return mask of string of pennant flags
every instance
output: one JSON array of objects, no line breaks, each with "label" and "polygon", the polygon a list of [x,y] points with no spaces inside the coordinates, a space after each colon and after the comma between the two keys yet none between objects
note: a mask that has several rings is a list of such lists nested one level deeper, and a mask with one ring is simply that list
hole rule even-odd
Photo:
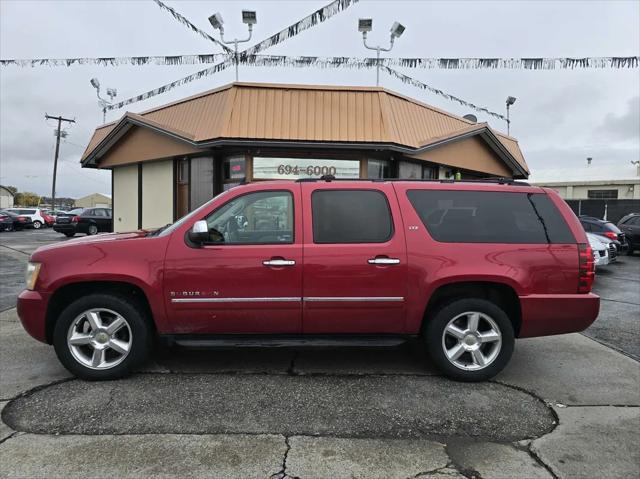
[{"label": "string of pennant flags", "polygon": [[[348,57],[331,57],[327,58],[309,57],[297,57],[257,55],[241,56],[242,65],[261,67],[276,67],[280,66],[295,67],[302,67],[312,65],[321,68],[372,68],[376,66],[375,61],[354,62]],[[218,73],[234,64],[235,59],[231,57],[226,61],[208,69],[203,70],[162,86],[114,104],[106,106],[106,110],[116,110],[130,104],[145,100],[154,96],[159,95],[190,82]],[[405,83],[420,89],[429,91],[448,100],[452,101],[481,113],[506,121],[506,117],[500,114],[457,97],[397,71],[387,66],[381,66],[382,70],[391,76]]]},{"label": "string of pennant flags", "polygon": [[100,57],[17,59],[0,59],[0,67],[69,67],[91,65],[108,67],[162,65],[170,66],[193,65],[213,65],[169,83],[119,102],[104,106],[105,111],[114,110],[159,95],[186,84],[218,73],[236,64],[240,65],[261,67],[365,69],[379,67],[386,73],[404,83],[432,93],[477,111],[507,121],[504,116],[450,94],[400,72],[395,68],[422,69],[468,70],[494,69],[549,70],[600,69],[631,69],[640,67],[640,56],[583,57],[497,58],[443,58],[431,57],[397,58],[346,57],[340,56],[328,57],[306,56],[266,55],[260,53],[324,22],[355,4],[360,0],[334,0],[291,25],[237,54],[221,41],[204,32],[173,8],[158,0],[151,0],[175,20],[196,34],[223,48],[223,53],[161,56]]},{"label": "string of pennant flags", "polygon": [[[597,57],[575,58],[568,57],[534,58],[437,58],[418,57],[400,58],[381,57],[379,63],[383,66],[416,69],[449,69],[456,70],[479,69],[522,69],[526,70],[595,69],[631,69],[640,67],[640,56],[628,57]],[[106,66],[139,66],[154,65],[175,66],[217,63],[220,59],[234,58],[233,54],[218,53],[216,54],[199,54],[159,56],[105,57],[16,59],[0,59],[0,66],[33,67],[65,67],[91,65]],[[376,57],[345,57],[341,56],[331,57],[305,56],[278,56],[278,66],[303,66],[324,68],[327,64],[366,68],[376,65]],[[270,61],[261,59],[261,55],[244,52],[239,56],[239,62],[244,64]],[[268,58],[275,59],[274,55]]]}]

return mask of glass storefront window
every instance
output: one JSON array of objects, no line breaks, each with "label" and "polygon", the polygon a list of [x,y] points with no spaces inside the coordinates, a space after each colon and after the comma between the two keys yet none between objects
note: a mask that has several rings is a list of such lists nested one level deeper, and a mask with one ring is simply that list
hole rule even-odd
[{"label": "glass storefront window", "polygon": [[245,156],[234,156],[232,157],[228,157],[223,160],[223,180],[241,179],[246,177]]},{"label": "glass storefront window", "polygon": [[278,158],[254,157],[253,162],[253,179],[288,179],[311,178],[319,178],[324,175],[332,175],[338,178],[359,178],[360,174],[360,162],[355,160],[293,158]]},{"label": "glass storefront window", "polygon": [[391,173],[390,162],[386,160],[369,159],[367,168],[368,172],[368,179],[374,179],[391,178]]},{"label": "glass storefront window", "polygon": [[438,172],[438,168],[436,167],[423,166],[422,175],[422,179],[429,180],[433,179],[437,179]]},{"label": "glass storefront window", "polygon": [[422,179],[422,165],[418,163],[407,162],[402,160],[399,164],[399,179]]},{"label": "glass storefront window", "polygon": [[214,165],[213,158],[209,157],[191,158],[191,171],[190,186],[191,190],[190,199],[190,210],[194,210],[209,200],[214,197]]}]

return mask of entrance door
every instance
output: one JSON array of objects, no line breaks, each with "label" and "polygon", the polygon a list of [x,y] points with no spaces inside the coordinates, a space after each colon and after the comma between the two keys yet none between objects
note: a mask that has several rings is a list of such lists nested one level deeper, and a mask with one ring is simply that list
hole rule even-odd
[{"label": "entrance door", "polygon": [[369,184],[365,187],[346,187],[338,182],[325,183],[302,183],[304,216],[313,220],[305,222],[303,306],[303,332],[311,333],[404,333],[405,303],[407,285],[407,262],[401,218],[393,188],[390,184]]},{"label": "entrance door", "polygon": [[210,214],[194,217],[191,224],[200,219],[206,220],[209,228],[209,241],[203,246],[190,245],[183,234],[173,234],[168,249],[165,264],[165,289],[166,305],[176,333],[301,333],[302,253],[302,229],[300,195],[300,185],[293,184],[289,187],[260,184],[254,184],[238,193],[228,192]]}]

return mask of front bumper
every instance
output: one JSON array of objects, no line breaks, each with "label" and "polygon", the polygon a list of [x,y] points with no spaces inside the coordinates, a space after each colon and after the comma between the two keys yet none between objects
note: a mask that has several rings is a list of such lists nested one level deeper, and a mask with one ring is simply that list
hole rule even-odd
[{"label": "front bumper", "polygon": [[18,297],[17,306],[17,313],[24,328],[31,336],[39,341],[47,343],[46,332],[46,316],[49,294],[28,290],[23,290]]},{"label": "front bumper", "polygon": [[523,338],[562,334],[582,331],[591,325],[596,319],[599,313],[600,297],[592,293],[586,294],[531,295],[520,297],[522,323],[518,337]]}]

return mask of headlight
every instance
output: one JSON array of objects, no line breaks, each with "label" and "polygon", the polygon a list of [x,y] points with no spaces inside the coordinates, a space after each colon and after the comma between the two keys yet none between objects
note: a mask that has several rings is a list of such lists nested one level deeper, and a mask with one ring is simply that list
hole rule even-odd
[{"label": "headlight", "polygon": [[25,274],[26,288],[29,290],[33,290],[35,286],[41,266],[41,263],[29,262],[27,266],[26,275]]}]

